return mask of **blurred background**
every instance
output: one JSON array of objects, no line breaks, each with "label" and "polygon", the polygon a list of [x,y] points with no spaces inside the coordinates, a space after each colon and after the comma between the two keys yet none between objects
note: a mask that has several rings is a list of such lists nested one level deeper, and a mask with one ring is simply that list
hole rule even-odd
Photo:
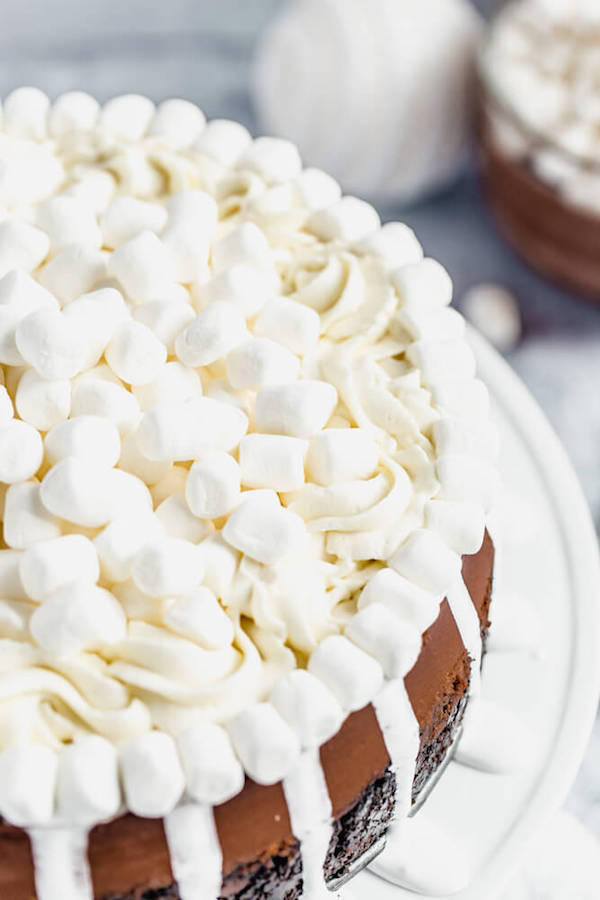
[{"label": "blurred background", "polygon": [[[0,94],[4,96],[18,85],[38,85],[52,97],[76,88],[88,91],[102,101],[120,93],[141,92],[156,101],[179,96],[197,102],[209,117],[233,118],[246,124],[254,134],[263,133],[269,100],[269,59],[264,63],[260,78],[262,119],[257,114],[254,68],[255,51],[273,20],[287,4],[282,0],[170,0],[166,4],[145,0],[105,0],[101,3],[82,0],[2,0],[0,39]],[[600,526],[600,310],[549,283],[523,262],[500,236],[485,205],[473,161],[473,152],[468,152],[466,165],[435,192],[427,191],[408,197],[378,195],[375,201],[383,220],[402,219],[415,229],[427,252],[445,264],[455,283],[457,305],[478,322],[492,308],[496,342],[540,402],[564,442],[583,483],[596,523]],[[600,734],[598,728],[569,806],[600,837]],[[477,296],[464,299],[469,289],[482,283],[503,286],[511,295],[479,306]],[[354,55],[339,56],[349,78],[356,79],[363,45],[366,52],[369,36],[359,30]],[[477,0],[472,4],[486,17],[493,3]],[[310,74],[317,86],[315,103],[319,103],[319,70]],[[292,68],[281,76],[290,80],[302,74]],[[448,33],[442,21],[437,29],[443,36]],[[379,109],[380,121],[385,122],[387,110]],[[315,68],[323,63],[315,57]],[[335,132],[337,122],[328,125]]]}]

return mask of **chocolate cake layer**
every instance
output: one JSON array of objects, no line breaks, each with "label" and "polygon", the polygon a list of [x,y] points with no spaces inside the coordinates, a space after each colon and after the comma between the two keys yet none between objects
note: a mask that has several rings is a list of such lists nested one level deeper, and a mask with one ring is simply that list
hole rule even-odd
[{"label": "chocolate cake layer", "polygon": [[[349,716],[340,730],[321,750],[321,758],[332,801],[335,825],[326,865],[327,878],[338,877],[385,832],[393,807],[395,783],[384,741],[371,705]],[[248,780],[243,792],[214,811],[223,853],[223,898],[238,900],[293,900],[301,894],[302,866],[298,843],[293,835],[281,784],[265,787]],[[463,715],[468,687],[470,663],[447,601],[442,602],[437,620],[424,635],[421,655],[405,682],[419,724],[421,741],[413,792],[414,801],[443,760]],[[171,871],[162,822],[128,815],[93,829],[90,836],[89,853],[96,897],[102,900],[151,900],[155,898],[180,898]],[[0,824],[0,897],[4,900],[31,900],[35,894],[29,839],[23,830]],[[488,533],[478,554],[463,559],[463,574],[485,634],[488,626],[494,550]]]}]

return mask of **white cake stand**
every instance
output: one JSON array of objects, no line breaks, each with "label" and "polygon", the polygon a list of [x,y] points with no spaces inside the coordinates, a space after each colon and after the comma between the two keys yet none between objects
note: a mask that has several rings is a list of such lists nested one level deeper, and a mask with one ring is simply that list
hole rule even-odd
[{"label": "white cake stand", "polygon": [[[502,442],[501,465],[505,489],[500,513],[504,538],[497,581],[496,610],[500,631],[491,642],[483,673],[483,696],[515,715],[532,739],[530,757],[522,769],[505,774],[488,774],[452,761],[418,815],[425,815],[455,840],[470,862],[471,878],[469,886],[452,895],[457,900],[495,900],[517,868],[530,839],[562,804],[580,764],[592,726],[600,689],[600,569],[597,540],[582,492],[560,443],[537,404],[507,364],[478,334],[470,333],[481,376],[489,387]],[[351,897],[372,900],[399,900],[416,896],[363,870],[350,884]],[[512,734],[497,734],[511,755],[518,757],[528,749],[519,728]],[[529,639],[539,625],[538,650]],[[435,867],[435,851],[430,862]]]}]

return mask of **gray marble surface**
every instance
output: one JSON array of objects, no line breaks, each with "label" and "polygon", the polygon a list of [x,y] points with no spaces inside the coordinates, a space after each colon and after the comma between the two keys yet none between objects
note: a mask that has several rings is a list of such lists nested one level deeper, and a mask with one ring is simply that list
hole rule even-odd
[{"label": "gray marble surface", "polygon": [[[252,53],[258,34],[283,0],[170,0],[160,3],[149,0],[102,0],[3,0],[0,36],[0,96],[21,84],[37,84],[52,96],[73,88],[86,89],[102,100],[120,92],[142,92],[157,100],[180,95],[200,103],[208,115],[233,117],[258,130],[249,96]],[[427,251],[445,263],[454,278],[458,303],[465,288],[482,281],[497,281],[511,288],[519,300],[524,324],[524,339],[510,360],[541,402],[566,445],[577,468],[598,524],[600,513],[600,312],[555,289],[531,272],[499,238],[483,204],[473,172],[470,168],[457,184],[431,200],[408,209],[390,207],[381,210],[384,219],[402,218],[416,229]],[[598,726],[576,786],[569,804],[600,836],[600,730]],[[491,0],[480,0],[480,7],[489,7]]]}]

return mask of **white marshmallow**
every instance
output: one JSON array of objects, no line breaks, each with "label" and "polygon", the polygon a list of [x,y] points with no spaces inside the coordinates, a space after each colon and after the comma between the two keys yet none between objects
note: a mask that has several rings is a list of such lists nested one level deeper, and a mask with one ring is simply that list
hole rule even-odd
[{"label": "white marshmallow", "polygon": [[297,147],[291,142],[284,139],[272,137],[259,137],[248,146],[238,162],[238,168],[254,171],[270,182],[284,182],[298,177],[302,168],[301,158]]},{"label": "white marshmallow", "polygon": [[134,388],[133,392],[141,408],[145,410],[169,402],[183,402],[202,395],[202,384],[199,376],[196,371],[174,361],[162,366],[154,380],[144,385]]},{"label": "white marshmallow", "polygon": [[140,385],[147,384],[156,378],[161,368],[166,362],[167,352],[165,347],[147,326],[135,321],[128,321],[118,326],[105,351],[105,358],[112,370],[124,381],[133,385]]},{"label": "white marshmallow", "polygon": [[240,504],[230,515],[222,531],[222,535],[225,541],[249,557],[267,565],[271,565],[294,554],[302,551],[306,536],[304,523],[300,517],[288,511],[281,506],[275,493],[261,491],[242,500]]},{"label": "white marshmallow", "polygon": [[51,468],[42,480],[41,489],[42,502],[49,512],[72,523],[86,527],[99,527],[107,523],[112,517],[116,498],[114,489],[110,476],[113,470],[105,466],[100,466],[81,458],[67,456]]},{"label": "white marshmallow", "polygon": [[236,447],[247,430],[248,422],[246,415],[234,406],[204,397],[181,403],[164,404],[145,413],[138,429],[138,444],[143,453],[151,460],[186,461],[200,458],[210,449],[230,451]]},{"label": "white marshmallow", "polygon": [[36,482],[23,482],[10,486],[6,494],[3,522],[3,534],[5,543],[14,549],[24,549],[31,546],[37,542],[51,539],[59,536],[61,532],[59,524],[54,517],[50,515],[42,504],[40,498],[40,485]]},{"label": "white marshmallow", "polygon": [[411,301],[403,306],[399,313],[399,321],[408,332],[414,340],[451,340],[463,338],[465,333],[465,322],[462,316],[453,308],[431,308],[424,304]]},{"label": "white marshmallow", "polygon": [[11,270],[0,281],[0,362],[13,366],[23,365],[24,361],[16,345],[16,331],[19,324],[26,316],[35,311],[44,308],[58,310],[58,303],[53,296],[24,272],[20,270]]},{"label": "white marshmallow", "polygon": [[484,383],[477,379],[447,378],[434,381],[429,386],[435,403],[442,413],[472,421],[483,421],[488,418],[490,406],[489,393]]},{"label": "white marshmallow", "polygon": [[378,214],[371,205],[355,197],[345,196],[331,205],[316,211],[310,217],[307,224],[308,230],[324,241],[330,241],[339,240],[349,242],[359,241],[378,229],[381,223]]},{"label": "white marshmallow", "polygon": [[0,549],[0,595],[4,597],[10,597],[16,600],[20,600],[27,599],[27,594],[24,588],[19,570],[19,564],[24,555],[23,552],[5,549]]},{"label": "white marshmallow", "polygon": [[5,386],[0,384],[0,428],[8,424],[14,416],[14,411],[12,401]]},{"label": "white marshmallow", "polygon": [[138,403],[134,396],[121,385],[99,378],[88,378],[80,381],[74,386],[72,396],[72,416],[93,415],[108,419],[116,425],[121,435],[126,435],[134,431],[138,424],[141,414]]},{"label": "white marshmallow", "polygon": [[204,804],[221,804],[238,794],[244,786],[244,772],[233,751],[230,739],[226,731],[218,725],[207,721],[194,724],[178,735],[178,746],[186,778],[187,791],[197,801]]},{"label": "white marshmallow", "polygon": [[125,515],[144,515],[150,513],[153,507],[153,499],[150,490],[141,479],[130,473],[116,469],[110,469],[108,473],[108,486],[111,493],[111,519]]},{"label": "white marshmallow", "polygon": [[478,504],[471,502],[466,502],[443,500],[429,500],[425,505],[425,523],[427,528],[437,533],[448,546],[458,554],[474,554],[480,549],[483,539],[485,527],[485,517],[483,508]]},{"label": "white marshmallow", "polygon": [[296,438],[278,435],[249,434],[245,436],[240,443],[239,455],[242,481],[245,486],[255,488],[270,488],[278,492],[294,491],[300,489],[304,483],[304,459],[309,445],[306,441]]},{"label": "white marshmallow", "polygon": [[481,505],[486,512],[491,509],[499,496],[500,488],[500,479],[497,469],[486,460],[471,456],[455,455],[446,455],[438,458],[436,468],[441,488],[441,498],[451,500],[462,500]]},{"label": "white marshmallow", "polygon": [[188,475],[185,488],[185,497],[189,507],[195,516],[206,519],[212,519],[228,514],[239,499],[241,474],[239,465],[227,452],[213,452],[204,459],[193,464]]},{"label": "white marshmallow", "polygon": [[238,565],[238,553],[225,542],[219,533],[215,533],[201,542],[198,547],[203,559],[205,571],[204,584],[212,590],[219,599],[227,596],[227,592],[231,585]]},{"label": "white marshmallow", "polygon": [[345,716],[341,706],[331,691],[317,678],[306,670],[296,669],[286,674],[277,682],[270,697],[270,701],[296,734],[303,748],[319,747],[335,735],[341,726]]},{"label": "white marshmallow", "polygon": [[67,419],[71,409],[71,382],[67,379],[58,379],[48,380],[42,377],[34,369],[27,369],[19,380],[16,396],[16,407],[20,418],[38,430],[47,431],[55,425]]},{"label": "white marshmallow", "polygon": [[85,131],[92,130],[96,123],[100,108],[95,98],[85,92],[77,91],[72,91],[60,95],[53,104],[48,117],[48,129],[51,136],[56,137],[62,137],[77,131]]},{"label": "white marshmallow", "polygon": [[445,306],[451,302],[453,290],[452,282],[448,273],[444,267],[434,259],[428,257],[418,262],[400,266],[392,275],[392,281],[401,299],[408,304],[421,304],[427,308]]},{"label": "white marshmallow", "polygon": [[373,604],[381,604],[386,606],[404,622],[414,627],[421,635],[435,621],[439,614],[439,597],[419,587],[390,568],[385,568],[378,571],[367,583],[360,594],[358,606],[361,610]]},{"label": "white marshmallow", "polygon": [[12,484],[30,479],[37,471],[42,463],[43,455],[43,446],[41,437],[37,430],[25,422],[18,420],[12,420],[0,428],[0,482]]},{"label": "white marshmallow", "polygon": [[84,369],[90,369],[98,363],[115,332],[120,325],[130,319],[130,314],[119,291],[113,288],[103,288],[81,296],[67,305],[64,311],[64,316],[79,330],[86,350],[84,364]]},{"label": "white marshmallow", "polygon": [[199,238],[211,238],[216,228],[218,219],[218,209],[216,201],[211,194],[200,190],[185,190],[167,197],[167,205],[169,226],[187,226],[196,230]]},{"label": "white marshmallow", "polygon": [[3,124],[5,133],[36,141],[42,141],[47,135],[47,120],[50,102],[46,94],[34,87],[22,87],[14,90],[3,100]]},{"label": "white marshmallow", "polygon": [[127,511],[108,524],[94,539],[93,544],[99,560],[103,576],[110,582],[122,582],[130,578],[133,561],[139,550],[148,542],[158,540],[163,536],[163,528],[159,519],[148,512],[141,514]]},{"label": "white marshmallow", "polygon": [[383,672],[378,662],[358,648],[343,636],[334,635],[325,638],[312,653],[308,665],[308,670],[330,688],[345,710],[354,711],[362,708],[371,701],[383,684]]},{"label": "white marshmallow", "polygon": [[408,359],[420,370],[424,384],[428,385],[448,377],[458,379],[473,379],[476,369],[476,364],[473,352],[465,340],[437,340],[417,341],[410,346],[406,354]]},{"label": "white marshmallow", "polygon": [[218,214],[216,202],[212,196],[200,191],[186,191],[171,198],[169,206],[169,220],[162,234],[162,238],[174,261],[176,277],[179,282],[189,284],[203,277],[207,270],[211,242],[216,229]]},{"label": "white marshmallow", "polygon": [[85,824],[94,824],[112,818],[117,814],[121,805],[121,792],[119,783],[117,751],[113,744],[98,735],[88,735],[63,748],[60,755],[57,785],[57,812],[69,821]]},{"label": "white marshmallow", "polygon": [[113,249],[130,240],[143,231],[160,232],[167,220],[167,212],[164,206],[158,203],[143,201],[131,196],[118,196],[112,201],[103,214],[100,224],[102,232],[104,246]]},{"label": "white marshmallow", "polygon": [[136,476],[148,485],[154,485],[159,482],[169,473],[171,466],[169,462],[155,462],[144,456],[138,445],[136,433],[134,432],[124,437],[121,443],[121,455],[119,461],[119,468]]},{"label": "white marshmallow", "polygon": [[319,169],[309,167],[300,172],[294,183],[299,192],[302,203],[310,210],[316,210],[333,205],[341,199],[342,194],[340,186],[331,176]]},{"label": "white marshmallow", "polygon": [[403,678],[413,668],[421,651],[422,641],[422,634],[414,625],[401,620],[381,603],[374,603],[356,614],[346,627],[345,634],[353,643],[372,656],[380,663],[387,678]]},{"label": "white marshmallow", "polygon": [[78,457],[86,462],[101,466],[113,467],[118,462],[121,448],[118,429],[113,422],[98,416],[78,416],[53,427],[45,437],[45,450],[48,461],[52,466],[66,457]]},{"label": "white marshmallow", "polygon": [[175,341],[175,350],[179,359],[187,366],[196,367],[209,365],[223,357],[247,336],[245,319],[239,310],[230,301],[218,301],[211,304],[196,317],[178,336]]},{"label": "white marshmallow", "polygon": [[249,222],[245,222],[234,229],[214,243],[212,247],[211,259],[214,272],[218,273],[231,266],[239,264],[245,264],[269,270],[273,264],[273,256],[266,237],[256,224]]},{"label": "white marshmallow", "polygon": [[91,247],[98,248],[102,247],[102,234],[96,220],[95,215],[91,209],[79,199],[68,196],[55,196],[46,201],[37,208],[36,223],[47,235],[50,240],[50,250],[53,255],[70,244],[81,243]]},{"label": "white marshmallow", "polygon": [[306,469],[310,479],[322,485],[328,485],[338,482],[346,482],[369,478],[376,472],[379,458],[379,452],[375,441],[367,431],[356,428],[330,428],[319,433],[311,440],[306,459]]},{"label": "white marshmallow", "polygon": [[19,567],[20,579],[27,594],[33,601],[40,602],[63,586],[75,582],[95,583],[99,576],[99,567],[97,554],[91,541],[82,535],[73,534],[61,536],[48,541],[41,541],[28,548],[19,558]]},{"label": "white marshmallow", "polygon": [[73,197],[85,203],[93,210],[96,215],[101,215],[107,208],[115,192],[116,185],[114,175],[108,171],[82,165],[74,172],[75,180],[63,191],[64,195]]},{"label": "white marshmallow", "polygon": [[30,631],[36,642],[46,651],[59,657],[71,656],[85,650],[97,650],[124,639],[126,632],[126,619],[120,604],[111,593],[94,585],[79,581],[62,586],[45,598],[43,604],[36,609],[30,620]]},{"label": "white marshmallow", "polygon": [[47,235],[41,230],[25,222],[10,218],[0,223],[0,277],[4,277],[8,272],[14,269],[20,269],[26,272],[30,272],[37,268],[47,256],[50,246],[50,241]]},{"label": "white marshmallow", "polygon": [[191,146],[201,133],[206,123],[205,115],[194,103],[181,99],[169,99],[160,103],[148,128],[148,135],[159,138],[174,149],[182,149]]},{"label": "white marshmallow", "polygon": [[498,436],[497,431],[491,422],[485,420],[468,423],[453,417],[444,417],[433,423],[433,437],[438,456],[448,455],[471,455],[480,457],[485,460],[495,459],[498,452]]},{"label": "white marshmallow", "polygon": [[0,755],[0,814],[10,823],[23,827],[48,823],[53,815],[58,757],[51,748],[38,743],[26,743],[11,746]]},{"label": "white marshmallow", "polygon": [[242,711],[229,725],[228,729],[236,752],[249,776],[258,784],[267,785],[274,784],[281,780],[297,760],[300,750],[299,744],[293,732],[273,706],[267,703],[257,703]]},{"label": "white marshmallow", "polygon": [[215,119],[208,123],[194,144],[194,150],[211,158],[225,167],[232,166],[238,159],[252,140],[250,134],[246,128],[235,121],[219,119]]},{"label": "white marshmallow", "polygon": [[267,338],[251,338],[232,350],[227,356],[226,365],[227,376],[232,386],[238,390],[250,389],[257,390],[267,385],[280,384],[287,384],[294,381],[299,376],[300,364],[298,358],[288,350],[279,344]]},{"label": "white marshmallow", "polygon": [[134,314],[135,319],[147,326],[166,347],[170,356],[175,350],[175,342],[177,337],[195,318],[195,311],[188,302],[182,303],[162,299],[145,302],[136,308]]},{"label": "white marshmallow", "polygon": [[358,242],[355,249],[362,254],[372,255],[382,259],[387,267],[395,269],[402,266],[419,263],[423,258],[423,250],[413,230],[404,223],[396,222],[391,222],[382,226],[379,230],[375,231],[362,240]]},{"label": "white marshmallow", "polygon": [[76,324],[64,316],[60,311],[49,309],[41,309],[26,316],[18,325],[15,336],[16,345],[23,358],[43,377],[50,379],[69,379],[82,370],[85,359],[85,347],[82,334]]},{"label": "white marshmallow", "polygon": [[135,738],[125,745],[121,753],[121,769],[124,791],[128,809],[137,815],[147,818],[161,818],[168,814],[176,805],[180,799],[185,786],[185,778],[173,739],[166,734],[156,731],[149,731]]},{"label": "white marshmallow", "polygon": [[249,318],[255,315],[265,303],[273,292],[274,282],[273,277],[261,269],[245,264],[235,264],[225,269],[208,281],[195,287],[195,293],[197,300],[202,306],[210,308],[210,304],[221,301],[228,301],[237,308],[244,318]]},{"label": "white marshmallow", "polygon": [[412,533],[407,539],[394,553],[389,561],[389,565],[401,575],[425,590],[437,595],[443,595],[453,584],[461,570],[461,557],[446,546],[439,536],[427,530],[421,529]]},{"label": "white marshmallow", "polygon": [[184,594],[194,589],[202,581],[204,570],[202,555],[195,544],[179,539],[165,537],[145,544],[134,556],[131,571],[134,582],[143,591],[154,596],[166,596]]},{"label": "white marshmallow", "polygon": [[230,646],[234,637],[233,623],[222,608],[213,592],[208,588],[201,586],[179,598],[165,611],[163,618],[165,624],[174,631],[210,650],[217,650]]},{"label": "white marshmallow", "polygon": [[315,346],[318,340],[320,327],[320,318],[316,311],[300,303],[284,298],[276,298],[267,302],[261,311],[255,325],[254,332],[257,337],[269,338],[282,344],[294,353],[303,356],[309,353]]},{"label": "white marshmallow", "polygon": [[162,291],[168,290],[170,284],[176,280],[175,266],[170,253],[157,235],[150,231],[146,230],[122,244],[111,255],[108,265],[108,273],[122,284],[126,292],[133,301],[142,302],[160,297]]},{"label": "white marshmallow", "polygon": [[260,432],[275,433],[304,438],[310,438],[326,425],[334,410],[337,402],[337,391],[330,383],[313,380],[304,380],[293,384],[264,387],[257,394],[254,413],[256,426]]},{"label": "white marshmallow", "polygon": [[157,507],[155,511],[156,518],[160,521],[166,535],[188,541],[196,544],[206,537],[210,530],[209,524],[197,517],[192,513],[184,497],[177,495],[172,495],[164,500]]},{"label": "white marshmallow", "polygon": [[106,263],[102,252],[83,244],[75,244],[65,248],[46,264],[41,271],[39,277],[41,284],[54,294],[63,305],[67,304],[81,295],[93,290],[106,276]]},{"label": "white marshmallow", "polygon": [[154,115],[155,108],[153,103],[146,97],[135,94],[127,94],[112,98],[102,108],[99,118],[99,126],[102,131],[114,138],[135,142],[140,140],[146,132]]}]

